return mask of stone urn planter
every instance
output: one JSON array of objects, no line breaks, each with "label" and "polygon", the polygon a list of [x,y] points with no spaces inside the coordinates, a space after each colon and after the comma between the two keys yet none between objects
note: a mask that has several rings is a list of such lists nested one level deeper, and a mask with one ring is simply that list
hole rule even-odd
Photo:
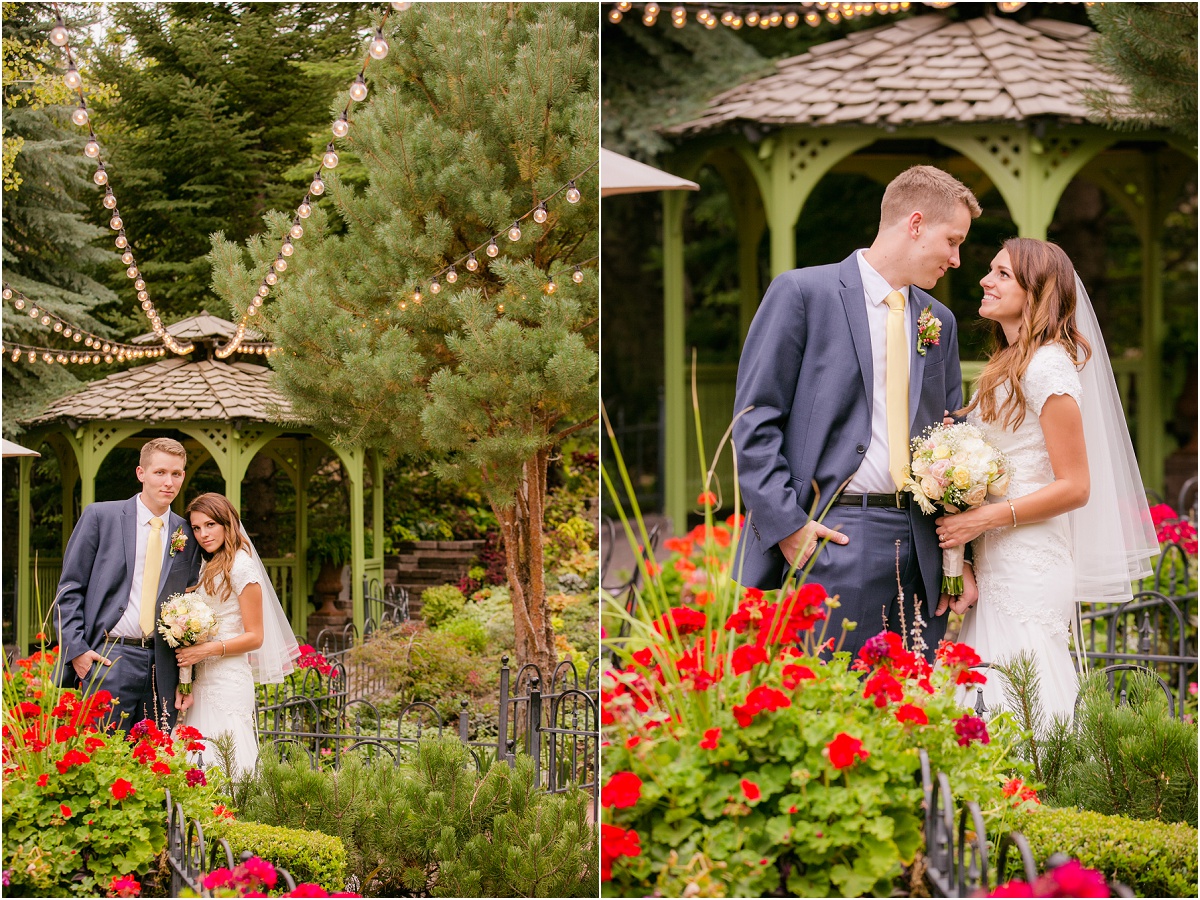
[{"label": "stone urn planter", "polygon": [[345,567],[351,560],[351,539],[348,531],[336,530],[313,536],[310,540],[307,552],[307,559],[310,569],[310,576],[316,575],[313,585],[316,600],[319,607],[314,615],[327,618],[337,617],[343,613],[336,602],[342,590],[343,583],[342,578]]}]

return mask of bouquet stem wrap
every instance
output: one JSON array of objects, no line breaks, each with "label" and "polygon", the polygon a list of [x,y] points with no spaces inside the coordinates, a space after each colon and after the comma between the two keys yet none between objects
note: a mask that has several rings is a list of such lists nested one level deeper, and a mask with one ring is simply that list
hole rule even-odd
[{"label": "bouquet stem wrap", "polygon": [[193,665],[179,666],[179,674],[178,689],[182,695],[192,694],[192,683]]},{"label": "bouquet stem wrap", "polygon": [[941,592],[955,596],[961,596],[964,590],[963,572],[965,553],[965,544],[956,547],[946,548],[942,551],[943,556],[942,560],[943,574]]}]

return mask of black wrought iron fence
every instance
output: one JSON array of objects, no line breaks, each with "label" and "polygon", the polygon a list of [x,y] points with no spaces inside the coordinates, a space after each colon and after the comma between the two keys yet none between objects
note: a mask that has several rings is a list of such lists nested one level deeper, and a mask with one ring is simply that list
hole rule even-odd
[{"label": "black wrought iron fence", "polygon": [[[170,897],[180,897],[185,887],[198,896],[205,896],[204,880],[209,873],[221,867],[233,870],[237,864],[250,858],[252,854],[246,850],[236,862],[229,844],[224,838],[214,841],[205,837],[202,824],[196,819],[187,819],[182,804],[173,803],[171,792],[167,788],[165,800],[167,823],[167,862],[170,872]],[[275,870],[287,893],[297,888],[294,878],[286,869],[276,866]]]},{"label": "black wrought iron fence", "polygon": [[[994,871],[990,866],[991,849],[981,808],[977,802],[969,801],[957,808],[948,778],[945,772],[932,773],[928,754],[923,748],[919,754],[925,816],[924,828],[925,846],[925,880],[933,897],[959,898],[988,893],[993,870],[996,884],[1003,884],[1013,877],[1020,877],[1031,885],[1038,879],[1038,864],[1025,837],[1018,831],[1005,832],[996,844]],[[1069,856],[1055,854],[1045,861],[1045,871],[1049,872],[1069,862]],[[1134,897],[1133,892],[1125,885],[1113,881],[1109,886],[1116,897]]]},{"label": "black wrought iron fence", "polygon": [[336,769],[351,751],[399,765],[422,738],[452,732],[470,750],[478,770],[500,761],[515,766],[517,752],[525,753],[534,761],[536,785],[553,794],[579,787],[593,794],[593,814],[599,818],[599,660],[593,661],[581,678],[572,662],[559,663],[547,681],[537,665],[523,665],[514,676],[504,656],[501,667],[496,720],[476,713],[464,699],[455,718],[447,722],[433,705],[423,702],[410,703],[392,719],[364,696],[333,689],[340,683],[353,684],[340,659],[333,666],[335,677],[308,682],[309,689],[324,684],[327,692],[305,691],[303,681],[271,696],[260,693],[256,713],[260,742],[273,744],[289,757]]}]

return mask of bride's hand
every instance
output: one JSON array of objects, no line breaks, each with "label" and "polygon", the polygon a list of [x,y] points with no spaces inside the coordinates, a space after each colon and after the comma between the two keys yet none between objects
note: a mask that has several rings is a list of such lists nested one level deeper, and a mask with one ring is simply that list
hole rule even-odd
[{"label": "bride's hand", "polygon": [[212,649],[215,642],[205,642],[199,644],[177,648],[176,650],[177,664],[181,666],[193,665],[213,655]]},{"label": "bride's hand", "polygon": [[942,516],[936,519],[938,541],[941,548],[946,549],[965,545],[984,532],[998,526],[992,520],[992,510],[989,504],[981,507],[955,514]]}]

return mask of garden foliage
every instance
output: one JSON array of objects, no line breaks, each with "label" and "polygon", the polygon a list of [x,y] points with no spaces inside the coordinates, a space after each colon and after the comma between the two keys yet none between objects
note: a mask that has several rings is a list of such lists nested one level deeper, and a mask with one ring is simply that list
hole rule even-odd
[{"label": "garden foliage", "polygon": [[1122,882],[1144,897],[1197,897],[1197,829],[1187,825],[1143,821],[1093,812],[1042,807],[1026,812],[1014,825],[1028,840],[1035,859],[1041,865],[1055,853],[1065,853],[1079,860],[1082,865],[1102,872],[1109,880]]},{"label": "garden foliage", "polygon": [[462,591],[453,585],[442,585],[424,590],[421,595],[422,611],[422,618],[429,627],[433,628],[460,612],[466,603],[466,599]]},{"label": "garden foliage", "polygon": [[520,756],[515,769],[495,764],[477,775],[468,749],[455,739],[420,742],[411,760],[396,766],[366,762],[352,752],[337,773],[289,765],[268,754],[263,757],[257,788],[243,815],[258,821],[290,828],[315,829],[340,838],[346,847],[351,884],[368,896],[595,896],[597,850],[593,831],[587,822],[588,798],[581,792],[553,796],[535,787],[532,762]]},{"label": "garden foliage", "polygon": [[346,849],[339,838],[313,830],[301,830],[219,817],[205,832],[206,839],[211,841],[226,840],[237,860],[243,852],[249,851],[255,856],[270,860],[276,865],[287,870],[296,883],[317,883],[327,890],[340,891],[345,885],[347,865]]},{"label": "garden foliage", "polygon": [[103,728],[111,706],[111,694],[95,683],[85,693],[59,687],[55,679],[56,651],[43,649],[5,669],[3,727],[3,864],[8,896],[94,896],[123,875],[143,879],[166,844],[166,790],[182,805],[187,816],[207,821],[213,816],[215,788],[185,757],[200,738],[195,729],[180,728],[174,740],[148,720],[132,725],[128,734]]}]

